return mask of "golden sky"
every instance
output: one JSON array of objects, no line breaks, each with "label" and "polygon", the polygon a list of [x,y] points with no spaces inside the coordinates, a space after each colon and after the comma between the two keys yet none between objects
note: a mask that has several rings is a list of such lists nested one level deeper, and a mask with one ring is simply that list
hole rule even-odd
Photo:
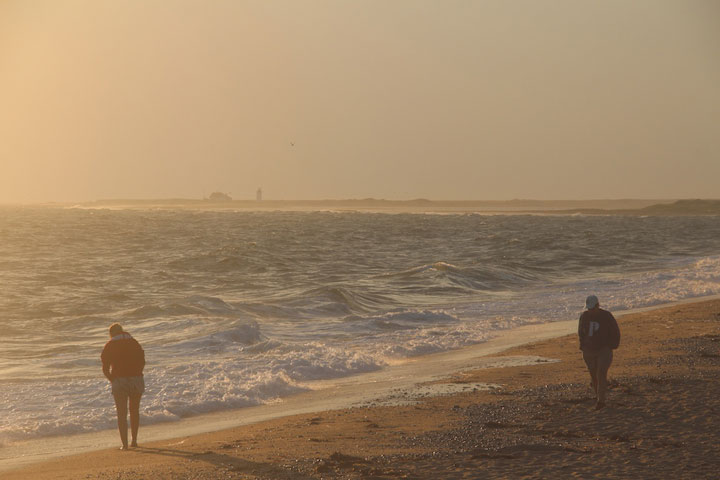
[{"label": "golden sky", "polygon": [[1,0],[0,5],[0,202],[79,201],[106,198],[201,197],[219,189],[237,198],[253,198],[257,186],[273,199],[376,198],[484,199],[659,198],[720,197],[720,3],[716,0],[435,0],[212,0]]}]

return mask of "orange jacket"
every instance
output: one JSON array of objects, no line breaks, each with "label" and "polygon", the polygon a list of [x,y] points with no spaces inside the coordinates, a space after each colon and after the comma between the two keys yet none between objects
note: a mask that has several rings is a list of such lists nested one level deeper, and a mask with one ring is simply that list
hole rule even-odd
[{"label": "orange jacket", "polygon": [[106,344],[101,355],[101,359],[103,364],[103,370],[109,372],[111,378],[141,376],[145,365],[145,357],[143,349],[137,341],[129,334],[124,332],[111,338]]}]

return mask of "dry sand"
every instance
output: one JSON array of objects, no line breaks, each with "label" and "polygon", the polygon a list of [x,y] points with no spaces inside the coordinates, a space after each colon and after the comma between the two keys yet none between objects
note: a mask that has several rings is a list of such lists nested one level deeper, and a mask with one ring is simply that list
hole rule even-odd
[{"label": "dry sand", "polygon": [[[574,335],[511,348],[500,356],[536,356],[558,361],[459,372],[405,402],[297,415],[217,432],[150,443],[132,451],[103,450],[40,463],[19,470],[0,473],[2,480],[118,479],[217,479],[424,478],[433,479],[488,478],[720,478],[720,381],[720,299],[625,315],[619,319],[623,339],[610,371],[611,382],[607,408],[595,412],[587,375]],[[482,383],[495,386],[484,390],[476,387]],[[427,394],[442,391],[447,395],[433,396]]]}]

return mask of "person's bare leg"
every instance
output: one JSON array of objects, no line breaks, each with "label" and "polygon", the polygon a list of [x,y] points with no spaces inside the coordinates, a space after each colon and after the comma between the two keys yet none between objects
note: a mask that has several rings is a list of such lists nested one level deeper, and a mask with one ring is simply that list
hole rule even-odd
[{"label": "person's bare leg", "polygon": [[132,438],[131,445],[133,447],[137,447],[137,441],[139,426],[139,409],[141,394],[134,394],[129,396],[129,406],[131,433]]},{"label": "person's bare leg", "polygon": [[127,428],[128,430],[127,417],[128,410],[127,403],[127,396],[120,394],[114,396],[117,414],[117,423],[123,448],[122,446],[123,451],[128,449],[128,435]]}]

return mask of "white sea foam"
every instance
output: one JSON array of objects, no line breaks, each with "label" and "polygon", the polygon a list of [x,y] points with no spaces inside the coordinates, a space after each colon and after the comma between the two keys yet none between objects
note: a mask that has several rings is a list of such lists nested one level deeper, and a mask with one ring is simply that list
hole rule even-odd
[{"label": "white sea foam", "polygon": [[[279,342],[263,342],[247,347],[237,339],[247,340],[248,336],[235,330],[176,344],[173,350],[180,359],[173,359],[173,351],[166,351],[167,366],[148,367],[145,374],[147,388],[143,398],[141,413],[144,424],[177,420],[183,417],[225,409],[240,408],[265,403],[306,389],[309,381],[335,378],[376,370],[385,364],[367,354],[314,342],[298,344],[287,344]],[[43,436],[78,433],[112,427],[113,404],[108,382],[94,379],[46,382],[39,393],[35,384],[6,384],[0,395],[0,403],[5,411],[0,419],[0,441],[10,441]],[[150,355],[158,352],[146,348],[146,353]],[[224,351],[225,355],[218,357],[218,351]],[[39,410],[45,414],[38,416]]]}]

